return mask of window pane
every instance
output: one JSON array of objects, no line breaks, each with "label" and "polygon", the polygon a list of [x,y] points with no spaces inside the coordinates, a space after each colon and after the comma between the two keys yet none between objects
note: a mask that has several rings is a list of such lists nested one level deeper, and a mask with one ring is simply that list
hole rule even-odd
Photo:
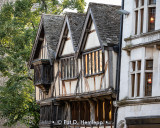
[{"label": "window pane", "polygon": [[137,8],[139,4],[139,0],[135,0],[135,2],[136,8]]},{"label": "window pane", "polygon": [[73,77],[77,77],[78,65],[78,60],[74,58],[75,69],[74,67],[75,76]]},{"label": "window pane", "polygon": [[153,70],[153,60],[146,60],[146,70]]},{"label": "window pane", "polygon": [[139,72],[137,75],[137,97],[141,96],[140,95],[140,80],[141,76]]},{"label": "window pane", "polygon": [[149,8],[149,12],[148,13],[149,17],[148,26],[148,31],[152,31],[155,30],[155,12],[156,10],[154,6],[153,8]]},{"label": "window pane", "polygon": [[96,51],[96,73],[98,73],[98,51]]},{"label": "window pane", "polygon": [[135,11],[135,34],[137,34],[138,28],[137,29],[138,25],[138,11]]},{"label": "window pane", "polygon": [[132,62],[132,71],[135,71],[135,67],[136,63],[134,62]]},{"label": "window pane", "polygon": [[143,33],[143,21],[144,13],[144,9],[141,9],[141,33]]},{"label": "window pane", "polygon": [[85,74],[88,74],[88,62],[87,55],[85,55],[85,71],[86,69]]},{"label": "window pane", "polygon": [[102,58],[102,50],[98,51],[100,52],[100,71],[102,71],[102,67],[103,63]]},{"label": "window pane", "polygon": [[156,4],[156,0],[149,0],[149,4]]},{"label": "window pane", "polygon": [[145,5],[144,4],[144,0],[141,0],[141,6]]},{"label": "window pane", "polygon": [[137,66],[138,70],[141,70],[141,61],[138,61],[137,64],[138,68]]},{"label": "window pane", "polygon": [[134,97],[134,93],[135,81],[135,74],[131,75],[131,80],[132,88],[132,92],[131,96]]},{"label": "window pane", "polygon": [[70,76],[72,79],[73,75],[73,58],[71,58],[70,61]]},{"label": "window pane", "polygon": [[103,121],[105,121],[105,102],[103,102]]},{"label": "window pane", "polygon": [[66,60],[63,60],[64,68],[64,77],[62,78],[66,78]]},{"label": "window pane", "polygon": [[67,59],[67,78],[70,78],[70,61],[71,60]]},{"label": "window pane", "polygon": [[152,94],[152,73],[146,73],[145,86],[145,96],[151,96]]},{"label": "window pane", "polygon": [[61,60],[61,77],[63,80],[64,76],[64,67],[63,60]]},{"label": "window pane", "polygon": [[73,57],[73,77],[75,77],[75,59]]},{"label": "window pane", "polygon": [[94,75],[95,71],[95,58],[94,60],[95,56],[94,58],[94,51],[92,54],[92,72]]},{"label": "window pane", "polygon": [[89,74],[91,74],[91,52],[89,55]]}]

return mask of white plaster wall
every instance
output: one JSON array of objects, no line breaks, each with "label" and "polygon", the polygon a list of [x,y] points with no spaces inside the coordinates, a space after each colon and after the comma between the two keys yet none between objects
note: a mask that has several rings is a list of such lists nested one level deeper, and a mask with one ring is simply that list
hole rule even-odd
[{"label": "white plaster wall", "polygon": [[41,49],[39,55],[39,57],[37,58],[42,59],[49,59],[48,55],[47,44],[45,37],[44,40],[42,44]]},{"label": "white plaster wall", "polygon": [[[147,104],[149,105],[144,105],[128,106],[119,108],[118,111],[117,123],[118,123],[122,120],[125,120],[126,117],[132,117],[147,116],[155,116],[160,115],[160,111],[159,107],[160,109],[160,104]],[[125,128],[127,128],[126,126]]]},{"label": "white plaster wall", "polygon": [[123,51],[122,54],[121,62],[121,66],[120,81],[120,95],[119,96],[120,100],[124,99],[124,98],[128,97],[128,92],[129,88],[128,84],[129,80],[129,73],[128,75],[129,71],[129,58],[126,52]]},{"label": "white plaster wall", "polygon": [[[129,88],[128,84],[129,78],[128,71],[129,73],[129,63],[130,57],[128,56],[126,51],[122,50],[121,65],[120,82],[120,94],[119,96],[120,100],[125,98],[128,97],[128,92]],[[131,28],[135,28],[134,25],[133,21],[134,17],[133,16],[134,12],[131,10],[133,10],[133,6],[134,4],[133,0],[125,0],[124,3],[125,1],[124,6],[125,4],[124,9],[124,10],[128,11],[130,14],[128,16],[124,16],[123,29],[123,37],[122,48],[126,46],[126,41],[125,43],[124,38],[130,37],[134,32],[135,31]]]},{"label": "white plaster wall", "polygon": [[159,93],[160,87],[160,70],[159,72],[160,65],[159,61],[160,53],[159,55],[160,52],[156,49],[154,47],[153,52],[153,81],[152,92],[152,96],[160,96],[160,91]]},{"label": "white plaster wall", "polygon": [[[61,95],[65,95],[63,96],[68,95],[73,95],[75,92],[77,81],[78,80],[73,80],[71,81],[64,81],[65,87],[65,89],[63,86],[63,93],[59,94]],[[62,82],[62,81],[61,80],[61,82]],[[62,91],[62,88],[61,89]],[[66,92],[65,93],[65,91],[66,91]]]},{"label": "white plaster wall", "polygon": [[156,30],[160,29],[160,12],[159,14],[160,10],[160,0],[156,0],[156,19],[155,28]]},{"label": "white plaster wall", "polygon": [[[55,84],[55,90],[54,88],[55,92],[54,90],[54,96],[58,96],[59,94],[59,86],[58,79],[57,77]],[[54,79],[57,74],[58,70],[58,62],[55,61],[54,64]]]},{"label": "white plaster wall", "polygon": [[74,51],[73,44],[71,39],[70,32],[69,31],[67,38],[70,38],[70,39],[65,42],[64,47],[62,53],[62,55],[65,55],[74,53]]},{"label": "white plaster wall", "polygon": [[[158,78],[159,74],[159,67],[160,67],[158,59],[159,57],[159,51],[156,51],[154,48],[153,51],[149,50],[150,51],[145,51],[145,48],[135,48],[130,52],[130,56],[128,55],[126,51],[122,50],[121,67],[120,86],[120,100],[125,98],[129,96],[129,86],[130,81],[129,76],[130,78],[129,71],[129,62],[132,60],[145,59],[149,58],[153,58],[155,60],[154,63],[154,71],[153,76],[154,74],[153,83],[153,96],[155,96],[160,95],[160,94],[157,94],[156,89],[159,89],[160,87],[158,86],[159,82]],[[137,38],[129,42],[125,42],[124,39],[134,35],[135,24],[134,9],[134,0],[125,0],[125,4],[124,10],[125,10],[131,13],[127,16],[124,16],[123,36],[122,48],[126,46],[126,43],[129,43],[133,45],[144,43],[155,40],[160,38],[160,34],[158,33],[157,33],[153,35],[144,36],[146,37]],[[160,18],[159,17],[160,13],[158,13],[159,8],[160,4],[160,1],[157,1],[156,7],[157,5],[156,24],[156,29],[159,29],[160,24],[159,22]],[[144,31],[147,32],[147,24],[146,20],[147,16],[146,12],[144,12],[144,23],[146,26],[144,25]],[[142,60],[142,65],[144,65],[146,63]],[[142,98],[144,94],[142,94],[144,92],[142,91],[141,93]],[[143,87],[141,87],[141,91],[142,89],[143,91]],[[141,77],[143,77],[142,81],[144,78],[144,76]],[[145,3],[146,4],[147,4],[146,0]],[[157,63],[156,61],[157,59]],[[147,58],[146,57],[147,55]],[[155,81],[157,82],[154,82]]]},{"label": "white plaster wall", "polygon": [[[108,88],[109,86],[109,71],[107,67],[107,70],[105,74],[105,82],[104,80],[105,83],[104,88]],[[107,62],[109,66],[108,57],[108,51],[106,49],[104,53],[105,55],[105,66]]]},{"label": "white plaster wall", "polygon": [[[130,95],[131,92],[130,87],[130,61],[135,60],[141,60],[141,75],[140,96],[142,98],[144,97],[145,77],[145,60],[148,59],[153,59],[153,74],[152,93],[152,97],[156,96],[160,96],[159,89],[160,91],[160,53],[156,46],[152,46],[154,47],[149,47],[147,48],[143,47],[132,49],[129,56],[126,51],[122,50],[121,66],[120,87],[120,95],[119,99],[122,100],[126,98],[131,98]],[[158,33],[141,37],[139,33],[139,38],[136,38],[131,41],[125,42],[124,39],[134,35],[135,23],[134,10],[133,5],[134,7],[134,0],[125,0],[125,5],[124,10],[125,10],[131,13],[127,16],[124,16],[123,37],[122,48],[125,47],[128,42],[132,45],[141,44],[139,43],[144,43],[155,40],[160,39],[160,34]],[[160,104],[148,104],[144,105],[138,105],[132,106],[120,107],[118,110],[118,118],[117,125],[121,120],[125,120],[126,117],[150,116],[159,115],[160,115]],[[158,0],[157,0],[156,8],[157,7],[156,13],[157,11],[156,18],[156,30],[160,29],[160,7],[160,1]],[[144,27],[143,29],[146,34],[147,30],[147,11],[148,10],[144,11]],[[145,0],[145,4],[147,4],[147,0]]]},{"label": "white plaster wall", "polygon": [[[100,44],[97,33],[95,32],[97,31],[90,33],[88,36],[88,38],[86,42],[85,49],[85,50],[89,49],[100,46]],[[95,30],[95,27],[93,23],[92,22],[91,30]]]},{"label": "white plaster wall", "polygon": [[35,87],[36,95],[36,101],[40,100],[39,97],[39,88],[37,87]]},{"label": "white plaster wall", "polygon": [[113,86],[115,90],[116,84],[116,76],[117,62],[117,52],[116,54],[113,50],[112,55],[113,53]]}]

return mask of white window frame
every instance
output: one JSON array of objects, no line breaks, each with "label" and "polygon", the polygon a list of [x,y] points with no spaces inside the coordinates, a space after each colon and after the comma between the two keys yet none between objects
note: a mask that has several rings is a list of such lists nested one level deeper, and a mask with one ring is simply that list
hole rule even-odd
[{"label": "white window frame", "polygon": [[[136,7],[136,0],[134,0],[134,5],[133,3],[134,7],[134,11],[133,16],[134,14],[133,19],[134,23],[133,27],[134,26],[133,30],[135,31],[133,31],[134,33],[132,34],[137,35],[144,33],[149,32],[149,8],[155,7],[156,9],[156,4],[153,4],[149,5],[149,0],[144,0],[144,4],[145,5],[141,6],[141,1],[143,0],[138,0],[138,7]],[[141,11],[143,8],[143,29],[141,33]],[[136,16],[135,12],[138,11],[138,15],[137,30],[137,34],[136,31]],[[155,25],[156,23],[156,13],[155,15]]]},{"label": "white window frame", "polygon": [[[134,60],[130,61],[130,89],[129,94],[131,95],[128,95],[132,98],[136,98],[141,97],[141,90],[140,92],[141,88],[142,84],[141,85],[142,81],[141,83],[142,77],[142,71],[143,65],[142,64],[142,60],[139,59],[139,60]],[[134,82],[134,94],[132,97],[132,75],[135,75]],[[139,91],[139,97],[138,94],[138,90],[137,92],[138,84],[138,74],[140,74],[140,78]],[[138,70],[138,63],[140,60],[141,63],[141,68],[142,69]],[[132,65],[134,61],[135,63],[135,69],[133,72]]]}]

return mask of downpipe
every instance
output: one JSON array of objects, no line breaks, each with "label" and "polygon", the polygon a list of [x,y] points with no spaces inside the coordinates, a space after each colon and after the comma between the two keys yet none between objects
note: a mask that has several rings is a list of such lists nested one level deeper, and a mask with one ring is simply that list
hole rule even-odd
[{"label": "downpipe", "polygon": [[[116,102],[119,101],[119,97],[120,87],[120,75],[121,61],[121,55],[122,43],[123,29],[123,14],[121,14],[120,25],[120,33],[119,44],[119,48],[117,60],[117,64],[116,77],[116,91],[117,95],[116,98]],[[116,106],[114,116],[114,128],[117,128],[117,122],[118,110],[118,106]],[[122,4],[121,9],[124,10],[124,0],[122,0]]]}]

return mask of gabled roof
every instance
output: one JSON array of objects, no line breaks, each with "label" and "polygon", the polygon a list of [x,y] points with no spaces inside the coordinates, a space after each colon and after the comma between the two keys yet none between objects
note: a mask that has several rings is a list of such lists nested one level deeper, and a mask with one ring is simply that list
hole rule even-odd
[{"label": "gabled roof", "polygon": [[31,56],[30,55],[29,67],[31,67],[32,63],[33,60],[35,55],[39,40],[42,30],[44,30],[44,37],[47,43],[47,47],[50,60],[53,60],[55,58],[55,54],[56,50],[60,35],[63,25],[64,20],[64,16],[60,16],[48,14],[43,14],[41,17],[41,21],[39,25],[39,28],[37,34],[36,39],[33,46]]},{"label": "gabled roof", "polygon": [[77,49],[79,42],[83,27],[85,20],[85,14],[79,13],[70,13],[72,12],[68,13],[70,12],[66,13],[65,20],[63,26],[63,27],[60,38],[59,37],[58,49],[57,47],[56,57],[58,56],[60,48],[62,51],[61,46],[62,48],[64,44],[62,44],[63,35],[66,27],[66,24],[69,30],[71,35],[71,39],[73,44],[74,50],[77,51]]},{"label": "gabled roof", "polygon": [[82,32],[80,41],[79,46],[79,50],[81,50],[83,39],[84,36],[86,32],[86,28],[89,20],[90,15],[92,19],[95,26],[96,31],[100,42],[101,46],[108,46],[110,44],[118,44],[119,39],[120,25],[120,16],[117,12],[119,9],[120,11],[120,6],[104,4],[90,3],[88,9],[86,17],[86,19],[83,30]]},{"label": "gabled roof", "polygon": [[47,15],[43,15],[44,24],[44,28],[45,38],[47,42],[47,46],[49,54],[49,57],[52,59],[54,59],[56,50],[57,48],[58,43],[59,39],[63,24],[64,20],[64,16]]}]

